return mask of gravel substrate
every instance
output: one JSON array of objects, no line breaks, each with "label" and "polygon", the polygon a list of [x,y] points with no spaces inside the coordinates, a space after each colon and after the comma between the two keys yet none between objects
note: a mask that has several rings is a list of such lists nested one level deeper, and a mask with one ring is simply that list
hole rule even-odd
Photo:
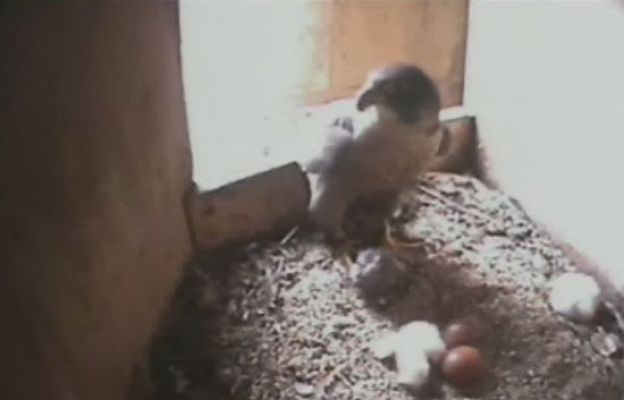
[{"label": "gravel substrate", "polygon": [[151,367],[155,398],[172,399],[372,399],[410,399],[415,397],[395,382],[396,372],[373,357],[368,345],[398,326],[412,320],[428,320],[442,327],[457,319],[469,317],[480,321],[483,332],[479,346],[492,372],[483,385],[470,393],[460,393],[438,378],[424,397],[442,399],[623,399],[624,393],[621,340],[622,332],[606,312],[601,323],[589,327],[568,323],[552,313],[545,296],[548,281],[575,268],[570,262],[507,195],[487,188],[474,178],[431,173],[403,195],[390,223],[392,237],[401,242],[396,255],[406,267],[404,284],[374,309],[354,287],[353,266],[334,256],[331,249],[319,239],[299,233],[283,242],[254,243],[228,257],[203,261],[194,267],[178,293],[169,325],[154,346]]}]

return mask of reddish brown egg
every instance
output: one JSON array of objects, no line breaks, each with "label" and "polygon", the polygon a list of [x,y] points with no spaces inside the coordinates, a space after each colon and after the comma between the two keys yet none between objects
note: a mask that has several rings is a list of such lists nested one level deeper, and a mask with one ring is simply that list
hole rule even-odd
[{"label": "reddish brown egg", "polygon": [[487,370],[486,364],[478,350],[473,347],[467,346],[459,346],[450,350],[443,361],[442,366],[442,372],[446,380],[455,386],[460,387],[467,387],[472,386],[478,383],[485,377]]},{"label": "reddish brown egg", "polygon": [[458,346],[467,345],[474,345],[477,339],[476,331],[471,324],[463,322],[457,322],[448,326],[445,330],[443,334],[443,339],[448,349],[451,349]]}]

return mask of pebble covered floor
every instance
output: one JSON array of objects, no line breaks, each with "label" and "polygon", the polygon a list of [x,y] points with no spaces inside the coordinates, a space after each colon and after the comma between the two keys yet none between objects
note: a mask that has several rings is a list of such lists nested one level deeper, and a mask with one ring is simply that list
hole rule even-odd
[{"label": "pebble covered floor", "polygon": [[505,194],[488,188],[474,178],[443,174],[426,174],[415,187],[405,191],[391,221],[391,236],[401,241],[400,256],[408,268],[404,287],[394,292],[383,307],[371,308],[354,287],[352,266],[336,257],[322,240],[298,233],[286,240],[250,244],[230,258],[212,259],[195,264],[179,291],[167,328],[154,344],[150,368],[156,399],[237,399],[261,400],[322,399],[401,400],[415,397],[395,382],[396,372],[371,354],[369,343],[410,320],[428,320],[442,328],[458,318],[476,318],[484,329],[479,346],[491,370],[486,382],[472,393],[462,393],[435,376],[433,389],[420,397],[436,399],[624,399],[624,373],[621,344],[622,332],[614,321],[586,327],[565,322],[550,310],[545,293],[550,279],[575,268],[547,235]]}]

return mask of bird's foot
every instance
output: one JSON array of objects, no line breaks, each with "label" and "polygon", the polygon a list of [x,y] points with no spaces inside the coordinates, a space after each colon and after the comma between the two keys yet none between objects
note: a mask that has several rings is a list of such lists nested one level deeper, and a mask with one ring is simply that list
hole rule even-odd
[{"label": "bird's foot", "polygon": [[333,253],[334,257],[343,261],[347,264],[353,262],[358,245],[357,241],[350,239],[343,235],[334,238],[333,243]]},{"label": "bird's foot", "polygon": [[332,249],[332,256],[343,263],[344,265],[348,266],[352,265],[356,256],[358,245],[357,241],[349,238],[342,229],[339,230],[325,231],[324,235],[327,243],[329,244]]},{"label": "bird's foot", "polygon": [[344,130],[352,134],[354,133],[354,122],[352,117],[338,117],[332,122],[331,126],[336,127],[342,128]]},{"label": "bird's foot", "polygon": [[394,238],[392,234],[392,229],[390,225],[388,220],[384,220],[384,234],[382,246],[380,247],[385,248],[391,251],[398,251],[402,247],[402,243]]}]

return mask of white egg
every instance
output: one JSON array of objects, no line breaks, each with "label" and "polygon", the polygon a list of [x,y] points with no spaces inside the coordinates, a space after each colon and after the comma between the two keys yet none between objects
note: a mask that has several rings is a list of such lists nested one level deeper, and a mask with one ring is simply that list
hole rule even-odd
[{"label": "white egg", "polygon": [[598,310],[600,303],[601,291],[596,281],[590,276],[580,273],[566,273],[553,280],[550,285],[550,291],[549,300],[552,308],[557,313],[572,321],[586,323],[591,322],[594,318]]}]

